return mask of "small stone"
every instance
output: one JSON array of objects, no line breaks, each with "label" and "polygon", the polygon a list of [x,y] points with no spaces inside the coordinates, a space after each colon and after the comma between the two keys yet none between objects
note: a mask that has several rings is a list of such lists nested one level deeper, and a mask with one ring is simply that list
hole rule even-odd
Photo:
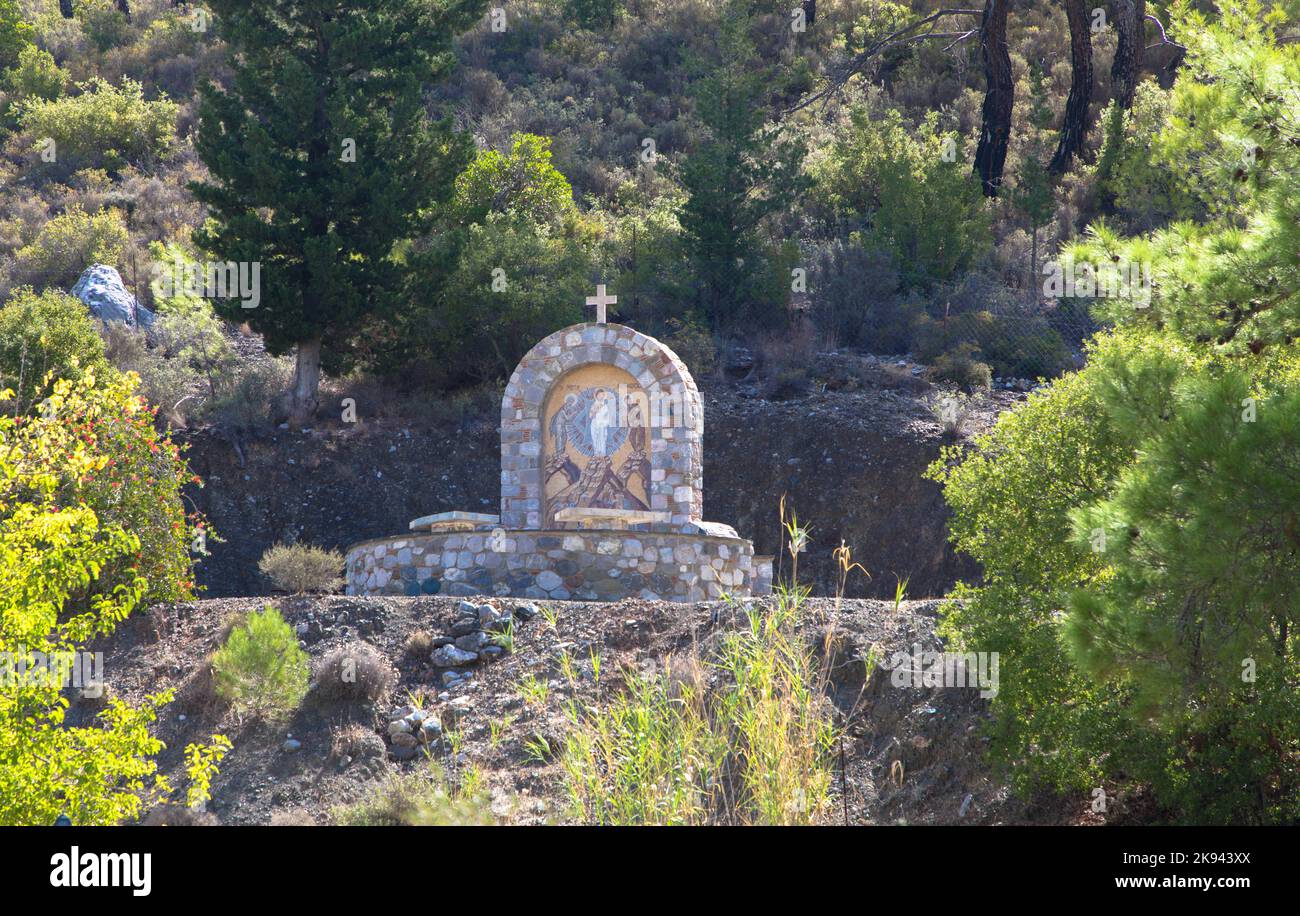
[{"label": "small stone", "polygon": [[484,647],[490,645],[490,637],[481,631],[474,632],[460,637],[455,640],[455,647],[463,652],[476,653],[480,652]]},{"label": "small stone", "polygon": [[301,743],[298,739],[289,738],[282,744],[282,750],[286,753],[294,753],[301,749]]},{"label": "small stone", "polygon": [[394,745],[390,750],[391,755],[395,760],[402,761],[411,760],[417,755],[418,751],[416,746],[402,746]]},{"label": "small stone", "polygon": [[481,658],[489,660],[501,657],[505,651],[502,646],[488,646],[480,650],[479,654]]},{"label": "small stone", "polygon": [[449,727],[454,727],[473,711],[474,702],[467,697],[457,697],[450,702],[444,711],[444,715]]},{"label": "small stone", "polygon": [[462,618],[457,620],[451,628],[451,633],[453,637],[461,637],[478,631],[479,627],[477,618],[469,619]]},{"label": "small stone", "polygon": [[411,723],[405,719],[400,719],[389,723],[388,730],[389,737],[394,737],[400,734],[410,733],[412,729]]},{"label": "small stone", "polygon": [[391,736],[391,742],[394,747],[413,747],[417,745],[418,741],[414,735],[404,732]]},{"label": "small stone", "polygon": [[396,708],[388,714],[388,719],[391,721],[405,718],[415,711],[414,707],[410,705],[406,705],[401,707]]},{"label": "small stone", "polygon": [[514,616],[524,621],[528,621],[534,618],[540,614],[540,610],[536,604],[529,603],[514,607]]},{"label": "small stone", "polygon": [[965,818],[973,800],[973,794],[967,794],[965,796],[959,810],[959,818]]},{"label": "small stone", "polygon": [[456,607],[457,614],[461,616],[478,617],[478,606],[469,601],[462,600],[457,602]]},{"label": "small stone", "polygon": [[479,658],[475,652],[462,650],[453,645],[440,647],[431,653],[431,662],[438,667],[454,667],[475,662]]}]

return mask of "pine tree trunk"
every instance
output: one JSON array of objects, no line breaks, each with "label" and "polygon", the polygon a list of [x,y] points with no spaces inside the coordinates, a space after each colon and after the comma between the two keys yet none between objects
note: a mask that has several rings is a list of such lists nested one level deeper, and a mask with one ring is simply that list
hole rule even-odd
[{"label": "pine tree trunk", "polygon": [[1038,240],[1037,236],[1038,228],[1037,224],[1031,223],[1031,255],[1028,287],[1029,291],[1029,305],[1035,308],[1038,304],[1037,279],[1037,270],[1036,272]]},{"label": "pine tree trunk", "polygon": [[1114,98],[1121,108],[1127,109],[1131,106],[1144,63],[1145,27],[1145,0],[1114,0],[1113,11],[1117,33],[1117,45],[1111,72]]},{"label": "pine tree trunk", "polygon": [[131,12],[129,4],[129,0],[116,0],[117,9],[122,13],[129,22],[131,18]]},{"label": "pine tree trunk", "polygon": [[816,16],[816,0],[802,0],[801,6],[805,14],[805,23],[808,28],[814,25]]},{"label": "pine tree trunk", "polygon": [[1089,24],[1083,0],[1064,0],[1070,32],[1072,75],[1071,85],[1057,149],[1048,167],[1049,173],[1059,175],[1065,172],[1073,159],[1082,149],[1087,135],[1089,108],[1092,84],[1092,59]]},{"label": "pine tree trunk", "polygon": [[59,0],[59,7],[62,17],[68,19],[74,18],[73,4],[72,0]]},{"label": "pine tree trunk", "polygon": [[289,422],[296,427],[301,426],[309,422],[317,409],[322,343],[320,336],[299,342],[297,349],[294,382],[290,395],[289,412]]},{"label": "pine tree trunk", "polygon": [[996,197],[1000,187],[1010,135],[1014,92],[1013,76],[1006,36],[1007,16],[1009,0],[986,0],[980,30],[981,49],[986,78],[986,92],[983,104],[981,133],[976,153],[974,170],[981,180],[985,197]]}]

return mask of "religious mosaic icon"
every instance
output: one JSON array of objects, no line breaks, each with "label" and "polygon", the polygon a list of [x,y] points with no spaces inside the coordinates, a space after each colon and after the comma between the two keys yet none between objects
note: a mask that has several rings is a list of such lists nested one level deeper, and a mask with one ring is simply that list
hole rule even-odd
[{"label": "religious mosaic icon", "polygon": [[554,524],[554,515],[558,510],[571,507],[646,510],[650,507],[647,492],[650,467],[643,393],[631,376],[612,366],[596,364],[579,368],[560,381],[551,394],[546,407],[544,484],[547,526]]}]

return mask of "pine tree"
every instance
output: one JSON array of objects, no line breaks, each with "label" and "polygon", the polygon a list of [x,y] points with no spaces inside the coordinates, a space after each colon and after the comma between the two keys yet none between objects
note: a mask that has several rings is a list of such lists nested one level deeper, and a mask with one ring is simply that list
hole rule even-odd
[{"label": "pine tree", "polygon": [[801,143],[784,139],[779,128],[768,124],[767,94],[771,91],[771,75],[759,66],[747,30],[749,22],[743,3],[731,3],[724,13],[719,62],[694,88],[698,116],[709,134],[682,166],[681,181],[689,196],[680,218],[697,283],[700,308],[716,329],[744,324],[770,323],[770,278],[767,250],[759,230],[765,220],[789,206],[802,184],[799,173],[805,150]]},{"label": "pine tree", "polygon": [[946,454],[958,467],[935,466],[954,511],[953,536],[984,566],[984,585],[958,590],[965,602],[948,613],[944,629],[959,643],[1001,652],[1006,690],[999,692],[993,752],[1017,772],[1078,789],[1108,778],[1142,782],[1171,814],[1197,823],[1294,822],[1300,813],[1300,492],[1300,348],[1295,341],[1300,298],[1295,252],[1300,245],[1300,153],[1294,144],[1300,125],[1293,99],[1300,84],[1300,49],[1278,40],[1257,4],[1249,2],[1212,22],[1183,9],[1175,33],[1188,52],[1161,129],[1151,139],[1152,159],[1220,204],[1203,223],[1179,223],[1138,238],[1122,239],[1103,226],[1065,253],[1080,267],[1127,272],[1127,264],[1149,270],[1152,286],[1099,298],[1095,308],[1118,326],[1090,342],[1087,366],[1003,417],[975,452]]},{"label": "pine tree", "polygon": [[237,299],[222,300],[218,310],[261,331],[272,354],[297,350],[297,368],[290,403],[290,419],[301,424],[314,412],[322,357],[338,357],[369,316],[393,309],[401,277],[393,246],[428,229],[437,207],[449,197],[455,177],[472,156],[472,142],[454,132],[449,122],[430,120],[423,97],[425,86],[445,77],[454,63],[451,40],[481,14],[487,0],[213,0],[210,5],[220,32],[231,47],[232,78],[226,91],[210,84],[202,89],[196,147],[214,178],[193,188],[215,220],[194,235],[198,244],[220,260],[260,264],[260,306],[246,311]]},{"label": "pine tree", "polygon": [[1028,121],[1029,127],[1027,142],[1015,188],[1012,193],[1012,203],[1028,220],[1031,233],[1031,247],[1028,285],[1030,306],[1036,305],[1039,299],[1037,274],[1039,238],[1039,230],[1050,222],[1055,213],[1055,202],[1049,170],[1043,166],[1041,159],[1044,149],[1043,136],[1050,118],[1050,109],[1047,105],[1043,74],[1035,73]]},{"label": "pine tree", "polygon": [[[1106,536],[1107,582],[1075,593],[1065,627],[1066,642],[1081,665],[1093,674],[1131,683],[1136,712],[1154,722],[1185,756],[1149,775],[1158,791],[1204,821],[1290,821],[1300,814],[1300,642],[1300,483],[1300,349],[1295,342],[1300,300],[1295,252],[1300,244],[1300,153],[1293,144],[1300,122],[1293,100],[1300,83],[1300,51],[1277,39],[1255,5],[1249,3],[1211,23],[1191,12],[1177,24],[1178,40],[1188,47],[1187,65],[1174,89],[1174,112],[1155,142],[1187,178],[1207,187],[1232,186],[1221,214],[1200,224],[1180,223],[1141,238],[1121,240],[1103,227],[1072,252],[1079,261],[1148,265],[1155,284],[1149,304],[1113,299],[1105,310],[1115,321],[1147,336],[1143,351],[1100,371],[1103,410],[1125,438],[1136,444],[1134,461],[1115,479],[1106,497],[1073,513],[1077,543]],[[1174,345],[1191,349],[1200,362],[1160,372],[1161,361]],[[1146,405],[1135,408],[1135,392],[1146,392]]]}]

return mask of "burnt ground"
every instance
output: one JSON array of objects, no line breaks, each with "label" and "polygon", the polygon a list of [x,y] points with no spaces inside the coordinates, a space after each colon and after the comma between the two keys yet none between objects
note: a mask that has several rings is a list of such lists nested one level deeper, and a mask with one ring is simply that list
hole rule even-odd
[{"label": "burnt ground", "polygon": [[[947,511],[939,486],[921,476],[943,446],[963,439],[944,432],[929,405],[944,393],[924,379],[924,366],[846,353],[821,353],[813,360],[803,385],[775,391],[759,378],[710,377],[699,379],[705,408],[704,517],[734,526],[762,554],[779,554],[781,537],[778,509],[781,496],[810,530],[809,547],[800,564],[802,580],[818,594],[832,594],[836,568],[830,552],[844,540],[870,575],[850,581],[847,596],[892,598],[897,580],[907,580],[911,597],[943,596],[957,580],[977,578],[978,566],[947,544]],[[187,494],[222,540],[209,539],[211,554],[198,564],[198,580],[211,598],[264,594],[269,588],[256,569],[261,554],[277,541],[300,542],[341,550],[360,541],[405,532],[410,519],[445,510],[495,512],[500,503],[499,398],[487,392],[470,404],[417,399],[375,389],[355,391],[358,423],[342,424],[323,407],[317,424],[306,430],[272,429],[238,435],[218,429],[192,430],[177,436],[189,446],[188,461],[207,486]],[[1023,399],[1021,392],[995,390],[977,395],[964,427],[966,436],[988,428],[999,413]]]},{"label": "burnt ground", "polygon": [[[456,613],[457,598],[352,598],[336,597],[212,599],[155,609],[131,618],[102,648],[110,693],[131,700],[169,686],[177,697],[161,714],[156,733],[168,745],[159,757],[160,768],[177,787],[185,785],[183,755],[185,745],[222,732],[235,744],[213,786],[212,814],[223,824],[267,824],[276,815],[328,825],[334,807],[365,796],[386,774],[423,765],[393,760],[384,745],[388,711],[417,695],[463,738],[457,754],[444,749],[438,757],[452,775],[471,763],[488,775],[494,815],[504,824],[568,823],[558,763],[537,761],[525,744],[540,735],[554,747],[568,726],[560,706],[576,692],[583,702],[599,702],[588,659],[593,651],[602,659],[602,690],[614,690],[619,669],[662,667],[734,625],[740,609],[720,603],[679,604],[631,600],[615,603],[556,602],[554,627],[542,614],[516,626],[513,652],[473,667],[474,679],[445,690],[425,651],[414,657],[403,649],[412,633],[447,634]],[[852,600],[811,599],[800,630],[830,672],[828,690],[842,717],[852,712],[843,746],[843,779],[837,774],[831,824],[1083,824],[1100,822],[1084,796],[1020,799],[983,763],[981,725],[987,719],[987,704],[976,689],[894,687],[887,669],[894,652],[940,648],[934,630],[939,602]],[[207,660],[237,616],[270,604],[278,606],[291,625],[301,628],[315,670],[328,650],[362,638],[395,664],[399,678],[391,695],[373,704],[323,702],[313,692],[284,723],[237,722],[212,694]],[[517,684],[529,674],[548,681],[551,693],[543,710],[523,702]],[[572,688],[560,673],[558,659],[564,653],[579,661],[580,676]],[[70,722],[84,722],[99,706],[83,699],[72,704]],[[354,736],[345,752],[332,753],[333,734],[351,724]],[[864,684],[864,660],[873,649],[884,662]],[[488,602],[507,612],[515,605],[493,599]],[[290,737],[302,743],[296,752],[284,749]],[[509,722],[495,738],[491,724]]]}]

